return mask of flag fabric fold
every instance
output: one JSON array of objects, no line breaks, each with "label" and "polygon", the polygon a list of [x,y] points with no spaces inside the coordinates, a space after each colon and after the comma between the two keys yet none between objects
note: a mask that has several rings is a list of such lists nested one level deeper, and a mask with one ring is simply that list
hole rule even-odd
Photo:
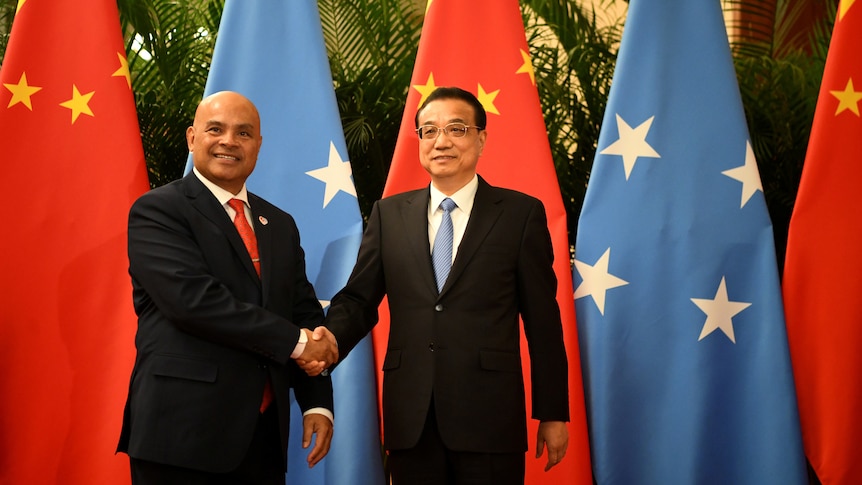
[{"label": "flag fabric fold", "polygon": [[[548,472],[543,472],[547,451],[541,460],[535,459],[535,438],[538,424],[535,420],[528,420],[529,449],[526,461],[526,484],[541,484],[557,481],[573,484],[591,484],[591,478],[580,363],[572,293],[570,258],[565,211],[551,154],[520,10],[517,0],[430,0],[427,7],[415,64],[395,151],[384,190],[384,197],[429,185],[430,178],[419,163],[418,139],[415,132],[414,115],[426,96],[439,86],[456,86],[471,92],[481,101],[488,115],[488,138],[476,171],[491,184],[521,191],[542,200],[546,209],[554,250],[554,267],[558,280],[557,299],[561,309],[569,366],[569,397],[570,401],[569,446],[565,460]],[[380,322],[373,331],[375,354],[378,364],[382,363],[389,331],[388,308],[385,300],[380,309]],[[529,358],[522,335],[522,353],[529,396]]]},{"label": "flag fabric fold", "polygon": [[862,287],[862,206],[858,198],[858,179],[853,176],[862,155],[862,65],[858,62],[862,48],[862,4],[845,0],[839,5],[817,104],[802,176],[790,224],[783,282],[784,303],[799,406],[805,452],[820,481],[824,485],[862,483],[862,463],[859,459],[858,437],[862,430],[862,388],[859,384],[862,373],[862,301],[859,297]]},{"label": "flag fabric fold", "polygon": [[578,229],[574,272],[576,305],[582,349],[594,474],[598,484],[664,483],[807,484],[772,231],[741,102],[719,0],[632,0]]},{"label": "flag fabric fold", "polygon": [[0,483],[122,484],[130,482],[128,457],[115,454],[129,377],[134,358],[135,321],[126,253],[126,220],[130,204],[149,187],[116,0],[65,1],[19,0],[0,74],[0,129],[4,134],[4,174],[0,183],[5,202],[5,223],[0,245],[0,295],[0,464]]},{"label": "flag fabric fold", "polygon": [[[204,95],[224,90],[238,91],[255,103],[260,113],[263,141],[256,168],[247,182],[249,189],[292,215],[297,222],[306,259],[308,276],[325,309],[329,300],[345,284],[354,264],[362,234],[362,221],[335,97],[317,4],[315,0],[226,0]],[[377,485],[384,483],[371,340],[367,337],[332,374],[335,403],[335,429],[330,453],[314,469],[308,469],[305,458],[309,450],[301,448],[302,416],[298,406],[292,403],[287,482],[308,485]]]}]

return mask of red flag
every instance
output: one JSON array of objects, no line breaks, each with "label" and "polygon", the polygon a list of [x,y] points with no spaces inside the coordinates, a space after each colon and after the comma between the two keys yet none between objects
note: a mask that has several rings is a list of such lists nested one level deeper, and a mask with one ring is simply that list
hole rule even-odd
[{"label": "red flag", "polygon": [[135,322],[126,254],[126,219],[131,202],[148,188],[147,177],[116,0],[21,0],[18,6],[0,75],[0,130],[3,134],[4,173],[0,182],[5,223],[0,248],[0,397],[0,483],[120,484],[129,482],[128,458],[115,454],[134,351]]},{"label": "red flag", "polygon": [[[535,460],[535,437],[538,423],[531,419],[528,424],[530,450],[527,454],[527,483],[542,484],[554,481],[569,484],[592,484],[589,456],[581,369],[575,320],[566,216],[546,132],[520,10],[517,0],[431,0],[428,4],[411,83],[394,156],[383,197],[428,185],[430,178],[419,163],[419,150],[414,121],[415,111],[436,86],[457,86],[472,92],[483,104],[488,115],[488,138],[477,170],[490,184],[522,191],[542,200],[546,208],[555,257],[554,267],[558,280],[557,298],[562,314],[565,341],[569,360],[569,391],[571,414],[569,446],[565,460],[547,473],[543,471],[546,455],[540,460]],[[380,310],[382,319],[373,332],[378,370],[384,356],[389,328],[388,309],[385,301]],[[529,358],[522,335],[522,354],[525,367],[529,365]],[[529,371],[525,368],[529,398]]]},{"label": "red flag", "polygon": [[862,296],[862,203],[859,199],[859,162],[862,157],[862,64],[858,61],[862,47],[862,4],[844,0],[840,4],[826,63],[800,185],[790,225],[783,284],[786,319],[800,412],[805,453],[823,485],[862,483],[862,462],[859,458],[859,436],[862,432]]}]

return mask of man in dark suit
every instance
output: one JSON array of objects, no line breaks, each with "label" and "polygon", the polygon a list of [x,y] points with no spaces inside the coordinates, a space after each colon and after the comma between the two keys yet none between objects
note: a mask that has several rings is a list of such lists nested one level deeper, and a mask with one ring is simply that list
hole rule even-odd
[{"label": "man in dark suit", "polygon": [[137,351],[118,449],[130,456],[132,480],[134,484],[284,484],[289,420],[289,388],[293,388],[304,415],[303,448],[317,435],[307,460],[311,467],[328,453],[332,432],[332,386],[329,377],[308,377],[291,358],[338,360],[322,342],[308,340],[310,329],[322,322],[323,312],[305,272],[304,256],[294,218],[246,190],[245,182],[255,166],[262,140],[259,115],[254,105],[239,93],[219,92],[204,99],[198,106],[193,124],[186,132],[195,170],[183,178],[145,194],[136,201],[129,214],[128,242],[134,304],[138,316]]},{"label": "man in dark suit", "polygon": [[[532,416],[540,421],[537,442],[538,456],[548,447],[547,470],[563,459],[567,446],[568,397],[567,366],[559,308],[555,299],[557,281],[552,268],[553,254],[543,203],[520,192],[493,187],[476,175],[476,166],[487,136],[485,112],[480,102],[469,92],[456,88],[439,88],[430,94],[415,116],[421,163],[431,177],[431,186],[382,199],[372,209],[353,272],[345,288],[333,299],[324,325],[335,336],[342,359],[377,322],[377,307],[387,294],[391,320],[387,351],[384,362],[383,403],[384,440],[394,485],[439,484],[523,484],[525,471],[524,453],[527,449],[525,392],[520,353],[520,316],[527,336],[532,370]],[[451,219],[451,248],[441,257],[436,246]],[[329,363],[303,362],[303,367],[314,375]],[[438,207],[449,198],[455,203],[447,215]],[[317,329],[313,338],[331,337],[325,329]],[[432,259],[444,262],[439,269]]]}]

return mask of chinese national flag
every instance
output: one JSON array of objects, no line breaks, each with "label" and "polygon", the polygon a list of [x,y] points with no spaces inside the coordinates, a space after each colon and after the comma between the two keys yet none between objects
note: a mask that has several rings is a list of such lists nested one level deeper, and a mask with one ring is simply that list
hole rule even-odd
[{"label": "chinese national flag", "polygon": [[4,227],[0,245],[0,476],[0,484],[120,484],[129,482],[128,458],[115,454],[134,351],[135,322],[126,259],[126,219],[131,202],[148,188],[147,177],[116,0],[19,0],[0,76],[0,131],[3,135],[3,174],[0,185],[3,202]]},{"label": "chinese national flag", "polygon": [[[477,170],[490,184],[520,191],[541,199],[545,206],[554,248],[554,266],[558,281],[557,299],[561,310],[569,365],[570,433],[567,455],[561,463],[545,474],[543,470],[547,457],[547,450],[540,460],[535,459],[535,439],[538,421],[528,419],[527,484],[559,483],[592,484],[581,372],[575,319],[566,215],[551,154],[519,6],[517,0],[430,0],[427,8],[416,61],[395,151],[384,192],[383,197],[429,185],[430,177],[419,164],[419,151],[414,119],[417,109],[431,91],[440,86],[458,86],[475,94],[482,103],[488,115],[488,137]],[[382,364],[389,328],[388,309],[385,301],[380,309],[381,320],[373,332],[377,362]],[[522,350],[529,397],[529,358],[522,336]]]},{"label": "chinese national flag", "polygon": [[862,158],[862,64],[858,61],[862,48],[862,3],[843,0],[839,6],[817,104],[803,172],[789,230],[783,285],[786,320],[801,419],[804,448],[808,459],[823,485],[862,483],[859,437],[862,432],[862,260],[862,201],[859,197],[859,165]]}]

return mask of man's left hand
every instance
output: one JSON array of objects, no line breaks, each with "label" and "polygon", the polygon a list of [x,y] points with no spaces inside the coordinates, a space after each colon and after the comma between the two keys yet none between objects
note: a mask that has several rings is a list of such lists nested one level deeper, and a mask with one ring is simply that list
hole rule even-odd
[{"label": "man's left hand", "polygon": [[313,447],[306,458],[310,469],[324,458],[329,451],[333,434],[333,424],[328,417],[321,414],[312,413],[303,416],[303,429],[302,448],[308,448],[311,444],[313,435],[316,435]]},{"label": "man's left hand", "polygon": [[568,432],[565,421],[544,421],[539,424],[537,435],[536,458],[541,458],[545,445],[547,445],[548,451],[548,461],[544,469],[545,472],[549,471],[552,467],[561,462],[566,453],[568,442]]}]

